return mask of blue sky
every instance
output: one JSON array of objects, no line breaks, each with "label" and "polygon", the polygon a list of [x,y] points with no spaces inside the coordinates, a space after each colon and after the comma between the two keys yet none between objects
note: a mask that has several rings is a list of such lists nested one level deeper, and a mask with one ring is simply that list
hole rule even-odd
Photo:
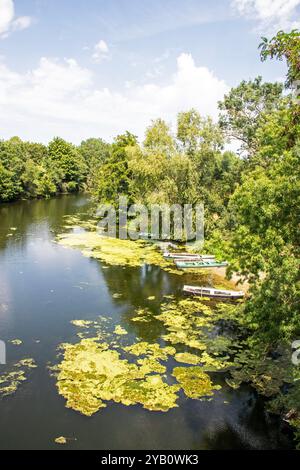
[{"label": "blue sky", "polygon": [[48,142],[55,134],[77,143],[90,136],[98,136],[110,140],[118,133],[128,129],[142,137],[145,127],[151,120],[161,116],[174,126],[177,112],[194,106],[203,114],[217,118],[217,102],[228,90],[242,80],[262,75],[265,80],[283,79],[286,65],[274,62],[260,63],[258,48],[261,35],[271,35],[281,28],[288,30],[300,24],[300,0],[139,0],[0,0],[0,111],[1,139],[16,135],[26,139]]}]

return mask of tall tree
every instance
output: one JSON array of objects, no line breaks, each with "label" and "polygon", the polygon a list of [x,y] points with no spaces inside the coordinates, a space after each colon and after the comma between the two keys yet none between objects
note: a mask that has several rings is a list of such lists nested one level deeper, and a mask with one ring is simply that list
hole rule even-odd
[{"label": "tall tree", "polygon": [[137,145],[137,137],[127,131],[125,134],[117,136],[111,147],[111,152],[109,157],[104,164],[100,166],[99,170],[96,176],[97,184],[95,185],[94,194],[99,201],[103,203],[108,203],[117,205],[119,196],[123,194],[128,195],[129,193],[130,179],[130,169],[128,163],[128,149]]},{"label": "tall tree", "polygon": [[170,130],[170,128],[165,121],[161,119],[156,119],[158,120],[152,121],[151,125],[147,128],[144,143],[144,147],[150,150],[159,150],[164,152],[170,155],[174,150],[175,146],[175,142]]},{"label": "tall tree", "polygon": [[60,138],[55,138],[49,145],[49,159],[53,169],[57,175],[57,180],[60,181],[60,190],[77,191],[81,188],[86,176],[87,169],[83,158],[75,146]]},{"label": "tall tree", "polygon": [[273,38],[269,40],[265,37],[262,38],[262,42],[259,46],[261,50],[261,58],[263,62],[269,58],[280,60],[286,60],[288,69],[286,83],[287,88],[291,88],[294,82],[300,79],[300,31],[295,29],[289,33],[280,30]]},{"label": "tall tree", "polygon": [[227,137],[238,141],[241,145],[240,150],[251,157],[258,150],[257,131],[261,124],[264,114],[269,113],[283,106],[282,97],[283,85],[279,83],[262,83],[262,77],[258,77],[250,81],[242,81],[236,88],[232,88],[229,93],[225,96],[223,101],[218,104],[221,111],[219,123],[221,127],[225,132]]}]

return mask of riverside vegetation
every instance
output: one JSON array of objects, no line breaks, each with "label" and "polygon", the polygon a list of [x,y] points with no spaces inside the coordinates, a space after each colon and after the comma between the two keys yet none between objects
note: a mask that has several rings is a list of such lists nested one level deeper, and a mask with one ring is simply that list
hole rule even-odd
[{"label": "riverside vegetation", "polygon": [[[67,406],[90,416],[111,401],[130,405],[139,403],[148,410],[166,411],[176,406],[180,392],[192,399],[208,399],[220,388],[211,375],[218,371],[225,371],[227,384],[234,388],[245,382],[250,383],[261,394],[267,397],[267,406],[270,412],[279,414],[294,427],[296,439],[300,440],[300,370],[291,361],[291,343],[300,337],[299,301],[300,297],[299,246],[300,168],[300,104],[291,87],[300,79],[300,31],[281,32],[270,40],[263,38],[260,50],[262,60],[274,59],[287,61],[287,83],[264,83],[260,77],[242,83],[228,93],[220,104],[220,120],[215,124],[210,117],[203,117],[194,109],[178,114],[176,136],[162,119],[157,119],[148,127],[143,145],[129,132],[117,137],[111,145],[99,139],[90,139],[76,147],[56,137],[48,146],[24,142],[16,137],[0,143],[0,202],[8,202],[23,198],[52,196],[60,192],[89,191],[96,200],[116,205],[120,194],[126,195],[131,202],[179,204],[203,202],[205,207],[206,233],[205,251],[230,260],[229,277],[234,271],[249,284],[249,295],[245,303],[235,305],[221,304],[212,310],[208,301],[201,299],[188,300],[166,299],[155,319],[148,309],[137,310],[131,322],[157,321],[164,326],[159,344],[144,343],[130,337],[121,325],[115,325],[115,333],[106,334],[101,323],[84,324],[80,319],[74,326],[80,329],[78,343],[61,345],[62,361],[53,368],[59,393],[66,398]],[[142,243],[105,240],[95,233],[96,218],[66,221],[66,232],[58,237],[58,242],[69,247],[80,248],[85,255],[96,257],[109,264],[139,266],[144,263],[155,264],[172,273],[172,268],[153,247]],[[233,138],[241,144],[238,152],[224,151],[225,142]],[[18,372],[13,371],[11,377],[15,388],[23,378]],[[78,224],[84,231],[79,233],[71,230]],[[166,366],[167,361],[175,361],[171,371]],[[224,334],[213,335],[219,328],[224,328]]]}]

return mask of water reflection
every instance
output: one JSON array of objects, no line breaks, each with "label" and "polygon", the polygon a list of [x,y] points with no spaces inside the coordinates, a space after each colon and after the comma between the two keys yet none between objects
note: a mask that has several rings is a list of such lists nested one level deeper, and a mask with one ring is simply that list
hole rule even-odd
[{"label": "water reflection", "polygon": [[137,308],[147,308],[154,314],[158,313],[164,295],[173,294],[180,297],[183,281],[181,277],[168,274],[157,267],[124,268],[103,265],[96,260],[83,257],[78,250],[65,249],[52,242],[56,233],[61,233],[65,215],[73,215],[90,210],[91,205],[85,196],[65,196],[47,201],[25,201],[14,204],[0,206],[0,338],[7,340],[19,338],[24,342],[19,348],[9,343],[7,353],[10,362],[18,361],[22,357],[33,357],[38,365],[31,378],[14,396],[0,402],[0,428],[6,431],[0,435],[0,449],[55,449],[54,439],[61,435],[78,438],[70,443],[70,449],[188,449],[259,448],[288,448],[291,444],[290,438],[283,433],[276,422],[267,421],[262,403],[248,386],[235,391],[225,386],[210,403],[187,399],[181,393],[178,407],[165,414],[144,410],[139,406],[127,407],[113,403],[90,419],[65,408],[65,400],[56,393],[55,380],[49,376],[47,364],[57,362],[57,346],[63,342],[78,342],[77,329],[69,322],[75,319],[93,320],[99,316],[112,317],[112,325],[122,324],[132,336],[151,342],[158,341],[164,332],[162,322],[154,320],[148,323],[131,322]]}]

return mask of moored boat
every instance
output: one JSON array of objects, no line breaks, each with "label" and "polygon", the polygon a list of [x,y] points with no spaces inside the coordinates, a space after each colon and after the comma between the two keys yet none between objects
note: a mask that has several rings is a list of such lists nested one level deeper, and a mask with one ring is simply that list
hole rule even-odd
[{"label": "moored boat", "polygon": [[240,291],[221,290],[207,287],[189,286],[185,285],[183,289],[183,293],[190,295],[195,295],[199,296],[212,298],[229,299],[241,299],[245,296],[244,292]]},{"label": "moored boat", "polygon": [[176,263],[177,268],[181,269],[198,268],[219,268],[228,266],[228,262],[218,262],[214,260],[202,261],[203,260],[197,261],[175,260],[175,265]]},{"label": "moored boat", "polygon": [[166,251],[163,256],[167,259],[180,260],[186,260],[191,261],[195,260],[199,261],[203,260],[204,261],[211,260],[215,260],[215,256],[213,255],[207,255],[188,253],[171,253]]}]

